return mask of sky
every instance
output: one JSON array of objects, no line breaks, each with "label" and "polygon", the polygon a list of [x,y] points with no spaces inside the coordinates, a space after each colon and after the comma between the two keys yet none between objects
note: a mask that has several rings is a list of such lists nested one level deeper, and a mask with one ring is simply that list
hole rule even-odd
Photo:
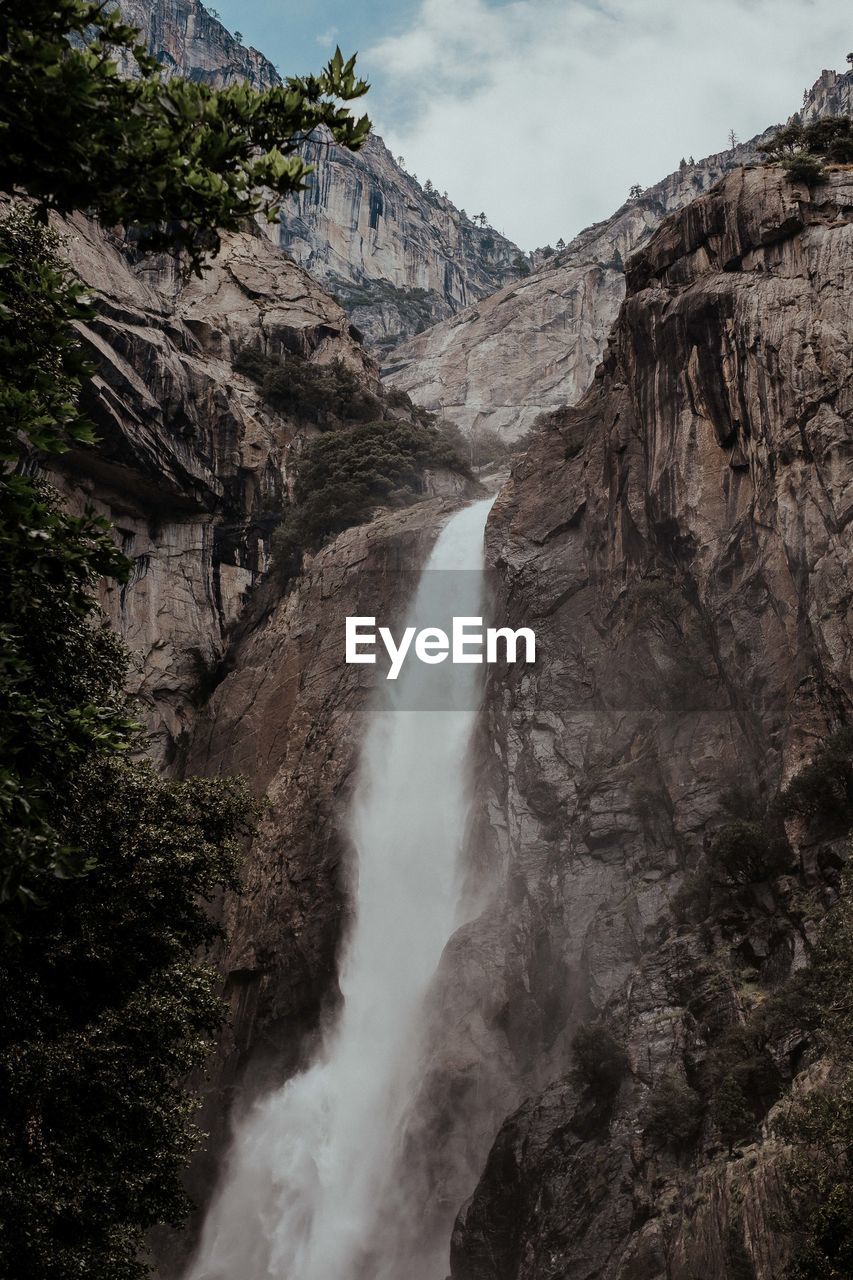
[{"label": "sky", "polygon": [[377,131],[423,183],[428,178],[471,214],[484,210],[493,226],[527,250],[573,236],[586,225],[612,214],[633,184],[650,185],[677,167],[681,156],[698,158],[726,148],[730,129],[743,140],[790,116],[823,68],[847,69],[846,54],[853,49],[853,11],[848,0],[394,0],[215,0],[223,22],[268,56],[284,74],[318,70],[339,42],[346,56],[358,50],[360,71],[373,85],[365,103]]}]

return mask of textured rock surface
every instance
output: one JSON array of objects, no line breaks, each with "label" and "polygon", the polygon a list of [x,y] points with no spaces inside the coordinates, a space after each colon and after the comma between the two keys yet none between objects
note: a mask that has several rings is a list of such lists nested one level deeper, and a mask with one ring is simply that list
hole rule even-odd
[{"label": "textured rock surface", "polygon": [[[201,1124],[212,1137],[193,1170],[192,1188],[201,1203],[209,1192],[223,1148],[234,1085],[239,1082],[243,1104],[262,1087],[282,1083],[309,1053],[324,1014],[333,1011],[337,998],[336,958],[351,903],[347,808],[375,668],[344,664],[344,617],[353,613],[397,620],[437,532],[460,500],[434,498],[346,532],[314,558],[294,591],[271,606],[232,655],[233,670],[216,690],[196,729],[187,761],[190,771],[207,774],[243,772],[268,803],[259,834],[247,854],[244,896],[226,901],[221,909],[229,941],[216,959],[225,977],[225,994],[231,1010],[229,1029],[209,1070],[210,1085]],[[161,1276],[177,1274],[192,1237],[167,1239],[158,1250]]]},{"label": "textured rock surface", "polygon": [[81,220],[70,227],[68,257],[97,300],[97,319],[83,331],[99,370],[87,392],[86,404],[103,440],[98,448],[65,457],[62,482],[113,520],[135,568],[130,583],[105,594],[106,611],[133,651],[138,669],[133,687],[154,734],[153,753],[160,762],[170,762],[224,652],[226,632],[239,613],[247,592],[266,567],[271,532],[286,502],[287,452],[300,428],[260,405],[255,384],[232,371],[232,355],[246,342],[272,352],[293,351],[320,362],[343,357],[370,388],[377,384],[377,369],[351,334],[347,316],[305,272],[285,259],[262,235],[233,236],[203,280],[180,280],[169,264],[148,261],[135,268],[105,234]]},{"label": "textured rock surface", "polygon": [[446,196],[426,189],[399,165],[377,135],[357,154],[311,145],[305,150],[317,167],[310,186],[282,215],[280,241],[289,253],[338,296],[371,346],[386,352],[399,341],[455,313],[499,288],[518,274],[512,264],[520,249],[491,229],[474,225]]},{"label": "textured rock surface", "polygon": [[[280,227],[273,232],[289,255],[339,298],[371,347],[387,351],[402,339],[458,311],[517,276],[513,263],[521,250],[492,229],[478,226],[439,192],[427,190],[392,157],[378,135],[357,155],[316,142],[306,145],[306,155],[317,167],[309,189],[284,207]],[[261,89],[281,82],[277,69],[256,50],[242,46],[198,0],[129,0],[121,6],[125,18],[142,32],[143,41],[169,72],[221,87],[243,78]],[[293,75],[318,68],[287,67]]]},{"label": "textured rock surface", "polygon": [[[492,873],[491,899],[449,946],[439,979],[425,1088],[411,1128],[424,1194],[438,1207],[431,1227],[438,1239],[485,1163],[485,1170],[454,1231],[453,1280],[682,1280],[775,1277],[784,1240],[773,1226],[778,1168],[768,1135],[727,1161],[707,1120],[694,1155],[677,1158],[642,1142],[642,1110],[651,1088],[669,1069],[688,1076],[701,1091],[714,1036],[745,1018],[759,984],[779,979],[802,960],[806,927],[783,890],[757,889],[747,914],[686,933],[673,918],[672,898],[740,797],[764,802],[853,709],[850,555],[853,394],[853,174],[841,171],[811,192],[788,184],[775,169],[733,172],[719,188],[669,220],[628,268],[629,295],[593,387],[579,406],[556,415],[515,470],[493,513],[487,543],[502,586],[499,610],[513,624],[537,628],[536,670],[511,669],[493,683],[483,741],[481,783],[487,796],[477,842],[481,879]],[[569,1080],[571,1036],[576,1025],[604,1011],[627,1047],[632,1069],[611,1108],[595,1108]],[[781,1045],[778,1052],[781,1079],[798,1070],[796,1047]],[[500,1117],[524,1103],[507,1123],[484,1161]]]},{"label": "textured rock surface", "polygon": [[[490,427],[515,438],[529,428],[541,412],[576,402],[587,389],[625,293],[624,264],[630,254],[647,242],[664,217],[708,190],[728,171],[755,158],[755,139],[730,151],[713,155],[647,189],[637,201],[627,203],[608,220],[589,228],[529,277],[509,285],[468,310],[398,347],[387,360],[384,372],[387,381],[408,391],[417,403],[448,416],[468,433]],[[825,71],[807,98],[803,114],[810,116],[849,112],[853,75]]]},{"label": "textured rock surface", "polygon": [[280,78],[273,64],[257,50],[238,42],[199,0],[122,0],[120,7],[124,20],[140,31],[145,45],[169,73],[219,87],[246,79],[260,89],[279,83]]}]

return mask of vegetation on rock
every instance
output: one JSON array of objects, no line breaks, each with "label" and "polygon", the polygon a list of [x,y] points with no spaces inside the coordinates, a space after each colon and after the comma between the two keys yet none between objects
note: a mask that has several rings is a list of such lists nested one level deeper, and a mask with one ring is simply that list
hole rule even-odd
[{"label": "vegetation on rock", "polygon": [[[127,662],[123,647],[104,626],[90,592],[101,575],[126,576],[128,569],[107,525],[90,511],[71,516],[38,474],[44,459],[94,443],[93,427],[78,410],[79,392],[90,371],[74,326],[91,314],[86,298],[61,261],[61,242],[46,226],[47,210],[84,211],[126,228],[141,246],[178,250],[197,272],[220,235],[301,186],[307,169],[296,151],[308,131],[324,123],[339,144],[361,146],[370,125],[343,106],[366,90],[339,51],[321,76],[295,80],[262,94],[240,85],[219,92],[189,81],[166,80],[116,11],[81,0],[11,0],[0,8],[0,188],[28,196],[0,219],[0,680],[0,942],[0,1272],[27,1280],[128,1280],[148,1273],[140,1252],[149,1226],[180,1221],[188,1209],[179,1178],[197,1137],[191,1122],[194,1103],[182,1084],[222,1019],[213,977],[196,958],[215,931],[202,906],[221,886],[234,886],[237,851],[255,816],[244,784],[225,780],[167,783],[132,758],[142,745],[124,690]],[[121,78],[114,57],[136,61],[137,78]]]},{"label": "vegetation on rock", "polygon": [[286,580],[298,572],[304,552],[315,550],[338,533],[366,520],[379,505],[403,505],[423,491],[423,472],[428,468],[446,468],[465,473],[466,469],[453,442],[436,426],[382,421],[355,426],[349,430],[331,431],[308,443],[295,464],[293,503],[272,541],[277,570]]},{"label": "vegetation on rock", "polygon": [[777,132],[769,142],[761,145],[758,149],[767,156],[769,163],[782,164],[791,180],[813,184],[823,180],[826,163],[845,164],[853,163],[853,117],[824,117],[805,126],[797,120]]}]

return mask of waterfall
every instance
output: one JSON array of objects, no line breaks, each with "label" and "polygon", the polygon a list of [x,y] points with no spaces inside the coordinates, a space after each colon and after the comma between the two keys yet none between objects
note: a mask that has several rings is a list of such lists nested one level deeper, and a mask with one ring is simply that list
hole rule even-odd
[{"label": "waterfall", "polygon": [[[342,1011],[314,1064],[255,1105],[238,1128],[221,1185],[208,1214],[190,1280],[408,1280],[384,1255],[375,1227],[390,1178],[396,1177],[404,1117],[418,1083],[418,1056],[424,999],[447,939],[457,925],[460,878],[458,859],[469,800],[467,757],[481,686],[483,666],[446,663],[428,667],[412,658],[393,684],[389,681],[369,719],[349,822],[357,860],[355,920],[341,966]],[[449,630],[451,617],[483,614],[483,533],[492,498],[462,509],[445,524],[422,574],[405,624]]]}]

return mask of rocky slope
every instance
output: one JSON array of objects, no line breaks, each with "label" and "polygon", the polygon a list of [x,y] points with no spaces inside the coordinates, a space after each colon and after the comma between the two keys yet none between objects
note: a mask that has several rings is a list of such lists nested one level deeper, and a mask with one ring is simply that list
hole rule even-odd
[{"label": "rocky slope", "polygon": [[[484,909],[450,944],[438,978],[425,1085],[409,1133],[416,1203],[436,1206],[432,1221],[419,1210],[407,1226],[422,1251],[424,1277],[437,1274],[455,1208],[473,1191],[453,1235],[453,1280],[679,1280],[777,1277],[787,1244],[774,1217],[780,1208],[778,1147],[770,1132],[775,1097],[808,1083],[808,1038],[791,1022],[762,1042],[772,1087],[756,1115],[756,1132],[729,1157],[707,1112],[691,1147],[679,1152],[645,1137],[643,1116],[651,1091],[671,1072],[708,1103],[714,1059],[803,959],[815,926],[801,894],[809,888],[818,917],[828,903],[839,851],[792,828],[789,875],[760,878],[692,919],[677,897],[691,870],[706,866],[713,834],[736,817],[755,814],[853,711],[851,611],[853,174],[842,170],[810,192],[773,169],[739,169],[711,193],[668,220],[628,267],[628,296],[593,386],[579,406],[553,416],[497,501],[486,540],[498,584],[498,617],[537,629],[538,665],[499,673],[491,687],[480,774],[483,809],[473,853],[477,877],[492,888]],[[627,1050],[628,1071],[606,1103],[571,1076],[573,1032],[601,1015]]]},{"label": "rocky slope", "polygon": [[66,455],[60,480],[77,502],[88,501],[114,523],[135,569],[128,585],[104,591],[105,610],[132,650],[137,671],[133,687],[152,733],[152,751],[157,761],[174,764],[197,704],[205,698],[225,649],[227,633],[268,562],[271,533],[286,503],[288,453],[304,434],[305,426],[262,405],[255,383],[234,371],[232,360],[246,343],[272,353],[290,350],[322,364],[341,357],[369,389],[377,388],[377,368],[351,333],[347,315],[303,270],[287,260],[260,234],[231,237],[204,280],[179,278],[171,262],[146,261],[136,265],[102,231],[80,220],[69,227],[68,254],[74,268],[92,290],[98,315],[82,332],[96,362],[97,374],[87,391],[86,406],[102,436],[99,448]]},{"label": "rocky slope", "polygon": [[[387,359],[384,375],[388,383],[405,389],[417,403],[451,418],[470,435],[489,428],[514,439],[531,427],[540,413],[577,401],[588,388],[625,293],[624,265],[629,255],[645,245],[664,217],[706,192],[726,173],[755,159],[758,138],[677,171],[621,207],[610,219],[585,230],[563,251],[526,278],[509,285],[468,309],[397,348]],[[808,117],[849,112],[853,75],[825,71],[804,102],[803,114]]]},{"label": "rocky slope", "polygon": [[[377,136],[357,155],[316,142],[306,144],[306,154],[317,167],[309,188],[285,208],[274,234],[287,253],[337,296],[373,349],[387,352],[401,340],[457,312],[516,277],[519,248],[493,230],[477,225],[447,198],[405,171]],[[240,44],[199,0],[125,0],[121,7],[125,18],[141,31],[144,43],[170,73],[220,86],[242,79],[262,89],[281,82],[277,69],[256,50]],[[317,68],[287,68],[294,74]]]}]

